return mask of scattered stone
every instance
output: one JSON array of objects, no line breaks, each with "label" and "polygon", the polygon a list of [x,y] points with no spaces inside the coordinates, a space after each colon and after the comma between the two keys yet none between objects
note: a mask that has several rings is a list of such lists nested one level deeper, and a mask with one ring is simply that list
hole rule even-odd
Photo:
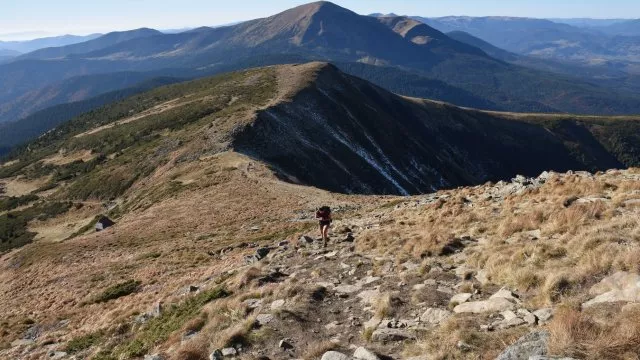
[{"label": "scattered stone", "polygon": [[543,324],[547,322],[552,319],[554,311],[552,308],[543,308],[545,309],[540,309],[533,312],[533,314],[538,320],[540,324]]},{"label": "scattered stone", "polygon": [[281,309],[284,305],[285,304],[285,300],[281,299],[277,300],[276,300],[271,303],[270,307],[273,311]]},{"label": "scattered stone", "polygon": [[[51,351],[47,353],[47,359],[53,360],[57,360],[65,358],[68,354],[66,352],[56,351]],[[146,355],[144,359],[145,360],[163,360],[163,358],[159,355]]]},{"label": "scattered stone", "polygon": [[446,310],[435,308],[428,308],[420,317],[420,321],[423,322],[434,325],[437,325],[441,323],[452,315],[452,313]]},{"label": "scattered stone", "polygon": [[341,294],[349,294],[360,291],[363,287],[359,285],[340,285],[335,287],[335,292]]},{"label": "scattered stone", "polygon": [[229,348],[223,348],[221,351],[223,357],[230,357],[238,355],[238,353],[236,349],[232,347],[227,347]]},{"label": "scattered stone", "polygon": [[461,304],[466,302],[474,295],[470,293],[460,293],[455,295],[450,299],[451,304],[452,303]]},{"label": "scattered stone", "polygon": [[532,313],[525,309],[518,309],[517,313],[527,324],[531,325],[535,325],[537,321],[537,320],[536,316],[532,314]]},{"label": "scattered stone", "polygon": [[515,303],[520,303],[519,296],[511,291],[505,288],[502,288],[497,292],[490,297],[490,299],[503,298]]},{"label": "scattered stone", "polygon": [[549,333],[546,331],[534,331],[522,337],[502,352],[495,360],[527,360],[531,357],[538,355],[547,355],[547,346],[549,338]]},{"label": "scattered stone", "polygon": [[406,270],[411,271],[415,270],[419,268],[419,264],[409,261],[406,262],[400,265]]},{"label": "scattered stone", "polygon": [[577,360],[577,359],[566,357],[553,357],[538,355],[534,355],[536,356],[532,356],[527,360]]},{"label": "scattered stone", "polygon": [[380,360],[380,358],[374,353],[370,351],[363,347],[358,347],[355,351],[353,355],[354,358],[360,360]]},{"label": "scattered stone", "polygon": [[284,241],[280,241],[278,244],[279,247],[284,247],[289,245],[289,241],[287,240],[282,240]]},{"label": "scattered stone", "polygon": [[517,316],[514,312],[510,310],[505,310],[507,311],[503,311],[501,314],[506,322],[507,321],[517,318]]},{"label": "scattered stone", "polygon": [[289,350],[294,348],[294,347],[291,343],[293,342],[289,339],[282,339],[279,343],[279,348],[280,348],[284,350]]},{"label": "scattered stone", "polygon": [[428,286],[435,286],[437,285],[437,281],[434,279],[428,279],[423,282],[423,283]]},{"label": "scattered stone", "polygon": [[504,298],[498,297],[480,301],[469,302],[457,305],[453,310],[456,313],[475,313],[496,312],[500,312],[508,310],[514,310],[517,306],[512,302]]},{"label": "scattered stone", "polygon": [[354,242],[355,240],[355,239],[352,233],[348,233],[345,237],[346,238],[342,239],[342,242]]},{"label": "scattered stone", "polygon": [[325,353],[324,353],[321,359],[322,360],[350,360],[350,357],[344,354],[334,351],[329,351]]},{"label": "scattered stone", "polygon": [[150,315],[155,318],[160,317],[162,314],[163,308],[162,303],[163,302],[159,301],[155,303],[151,311],[150,310]]},{"label": "scattered stone", "polygon": [[423,283],[419,283],[421,284],[417,284],[412,287],[413,290],[416,291],[420,291],[425,289],[427,285]]},{"label": "scattered stone", "polygon": [[35,344],[35,341],[30,339],[17,339],[19,340],[14,340],[11,344],[12,347],[27,346]]},{"label": "scattered stone", "polygon": [[414,340],[415,336],[407,330],[387,328],[382,329],[378,329],[373,332],[371,337],[372,341],[377,342],[391,342],[409,340]]},{"label": "scattered stone", "polygon": [[626,272],[618,272],[605,278],[599,283],[593,286],[589,292],[592,296],[597,295],[597,296],[581,305],[584,307],[589,307],[599,303],[620,302],[640,302],[640,275]]},{"label": "scattered stone", "polygon": [[315,240],[311,237],[305,235],[300,237],[299,242],[301,244],[312,244],[314,241]]},{"label": "scattered stone", "polygon": [[223,359],[223,355],[220,349],[216,349],[210,354],[209,359],[212,360],[221,360]]},{"label": "scattered stone", "polygon": [[271,314],[260,314],[256,316],[256,322],[258,326],[264,326],[268,324],[274,320],[274,316]]},{"label": "scattered stone", "polygon": [[451,287],[443,286],[438,286],[437,291],[443,293],[452,295],[453,293],[453,289],[449,288]]},{"label": "scattered stone", "polygon": [[250,310],[254,310],[262,306],[262,300],[260,299],[248,299],[242,302],[247,306],[247,308]]}]

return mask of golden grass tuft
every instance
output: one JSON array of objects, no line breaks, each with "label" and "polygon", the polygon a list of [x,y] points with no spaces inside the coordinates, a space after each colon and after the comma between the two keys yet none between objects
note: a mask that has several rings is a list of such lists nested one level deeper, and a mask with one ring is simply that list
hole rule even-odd
[{"label": "golden grass tuft", "polygon": [[323,341],[319,342],[314,342],[310,344],[307,347],[304,352],[303,360],[316,360],[320,358],[325,352],[333,350],[337,348],[337,346],[335,343],[328,341]]},{"label": "golden grass tuft", "polygon": [[556,311],[552,321],[549,325],[551,336],[549,348],[552,354],[576,357],[583,359],[636,359],[640,351],[640,309],[636,308],[628,311],[620,312],[613,318],[608,318],[606,322],[598,321],[574,308],[568,307],[562,307]]}]

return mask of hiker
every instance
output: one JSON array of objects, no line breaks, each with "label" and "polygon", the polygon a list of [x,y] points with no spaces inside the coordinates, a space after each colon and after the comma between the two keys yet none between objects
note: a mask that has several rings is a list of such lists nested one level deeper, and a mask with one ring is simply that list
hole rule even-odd
[{"label": "hiker", "polygon": [[323,206],[318,209],[316,213],[316,217],[319,221],[319,225],[322,238],[325,247],[327,246],[328,238],[328,231],[332,221],[331,214],[331,209],[327,206]]}]

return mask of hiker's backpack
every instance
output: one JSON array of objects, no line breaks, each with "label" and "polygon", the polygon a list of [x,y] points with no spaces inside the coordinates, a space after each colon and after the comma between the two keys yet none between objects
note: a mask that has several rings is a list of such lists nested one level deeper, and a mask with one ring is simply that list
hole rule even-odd
[{"label": "hiker's backpack", "polygon": [[324,219],[327,219],[331,213],[331,209],[327,206],[320,207],[317,213],[318,216]]}]

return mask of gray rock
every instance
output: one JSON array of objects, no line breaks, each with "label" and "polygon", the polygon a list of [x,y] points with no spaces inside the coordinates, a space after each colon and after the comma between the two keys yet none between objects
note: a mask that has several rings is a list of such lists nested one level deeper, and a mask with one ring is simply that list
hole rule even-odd
[{"label": "gray rock", "polygon": [[506,288],[502,288],[497,292],[490,297],[490,299],[503,298],[515,303],[520,303],[519,297],[514,293]]},{"label": "gray rock", "polygon": [[11,344],[12,347],[27,346],[36,344],[35,343],[35,341],[30,339],[17,339],[19,340],[14,340]]},{"label": "gray rock", "polygon": [[441,323],[451,316],[453,314],[446,310],[435,308],[428,308],[420,317],[420,321],[426,323],[433,325],[437,325]]},{"label": "gray rock", "polygon": [[322,360],[349,360],[352,359],[348,356],[344,354],[334,351],[329,351],[325,353],[324,353],[321,359]]},{"label": "gray rock", "polygon": [[577,359],[566,357],[551,357],[547,356],[535,355],[536,356],[532,356],[527,360],[577,360]]},{"label": "gray rock", "polygon": [[212,360],[221,360],[223,359],[223,355],[221,351],[222,350],[216,349],[210,354],[209,359]]},{"label": "gray rock", "polygon": [[278,347],[284,350],[289,350],[294,348],[293,344],[292,346],[292,341],[289,339],[282,339],[279,343]]},{"label": "gray rock", "polygon": [[262,306],[262,300],[260,299],[248,299],[242,302],[247,306],[247,308],[250,310],[254,310],[261,306]]},{"label": "gray rock", "polygon": [[540,309],[533,312],[533,314],[538,320],[542,325],[552,319],[554,311],[552,308],[543,308],[545,309]]},{"label": "gray rock", "polygon": [[[47,359],[53,360],[57,360],[65,358],[68,354],[66,352],[56,351],[51,351],[47,353]],[[145,360],[163,360],[161,356],[157,355],[146,355],[144,359]],[[150,359],[146,357],[151,356]]]},{"label": "gray rock", "polygon": [[482,284],[483,285],[485,285],[489,283],[490,282],[488,276],[487,271],[483,269],[478,271],[475,276],[476,280]]},{"label": "gray rock", "polygon": [[299,242],[301,244],[312,244],[314,241],[315,240],[311,237],[305,235],[300,237]]},{"label": "gray rock", "polygon": [[461,293],[454,295],[450,300],[450,302],[458,304],[461,304],[466,302],[474,295],[470,293]]},{"label": "gray rock", "polygon": [[284,305],[286,300],[280,299],[272,302],[270,306],[271,310],[277,310],[281,309]]},{"label": "gray rock", "polygon": [[341,294],[350,294],[362,290],[362,286],[357,284],[355,285],[342,285],[336,286],[334,290],[338,293]]},{"label": "gray rock", "polygon": [[518,309],[517,313],[527,324],[531,325],[535,325],[537,321],[537,320],[536,316],[532,314],[532,313],[525,309]]},{"label": "gray rock", "polygon": [[640,274],[634,274],[626,272],[618,272],[605,278],[599,283],[593,286],[589,291],[590,295],[597,295],[596,297],[582,304],[585,307],[589,307],[599,303],[620,302],[640,302]]},{"label": "gray rock", "polygon": [[456,313],[475,313],[496,312],[500,312],[508,310],[514,310],[517,305],[507,299],[498,297],[480,301],[469,302],[457,305],[453,310]]},{"label": "gray rock", "polygon": [[540,355],[547,355],[547,346],[549,338],[549,333],[546,331],[534,331],[522,337],[502,352],[495,360],[528,360],[530,357]]},{"label": "gray rock", "polygon": [[274,320],[274,316],[271,314],[260,314],[256,316],[256,321],[258,326],[263,326],[268,324]]},{"label": "gray rock", "polygon": [[358,347],[355,351],[353,355],[354,358],[360,360],[380,360],[380,358],[374,353],[370,351],[363,347]]},{"label": "gray rock", "polygon": [[238,353],[236,349],[232,347],[227,347],[229,348],[223,348],[221,351],[223,357],[229,357],[236,356]]},{"label": "gray rock", "polygon": [[372,341],[379,342],[391,342],[409,340],[415,340],[415,336],[410,332],[406,330],[389,328],[385,328],[383,329],[378,329],[373,332],[371,337]]}]

